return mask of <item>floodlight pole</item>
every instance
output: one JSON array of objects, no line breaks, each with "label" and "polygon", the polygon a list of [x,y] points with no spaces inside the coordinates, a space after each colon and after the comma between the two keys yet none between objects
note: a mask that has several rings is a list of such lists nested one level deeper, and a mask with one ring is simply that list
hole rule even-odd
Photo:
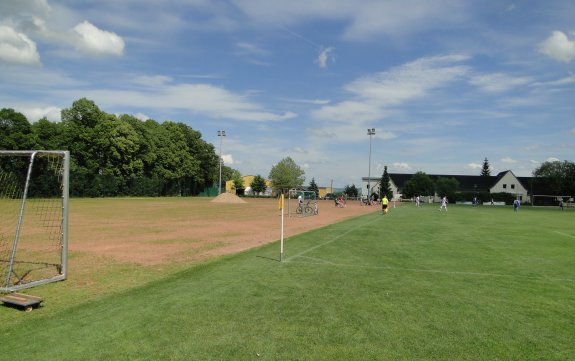
[{"label": "floodlight pole", "polygon": [[369,157],[368,176],[368,192],[367,197],[368,195],[368,201],[370,201],[371,194],[370,189],[370,183],[371,177],[370,173],[371,165],[371,153],[372,145],[371,147],[372,141],[372,136],[375,135],[375,128],[374,128],[369,129],[368,127],[367,131],[367,135],[368,133],[370,141],[369,144]]},{"label": "floodlight pole", "polygon": [[216,135],[220,138],[219,157],[219,191],[218,195],[222,193],[221,179],[222,181],[222,162],[223,164],[222,155],[222,143],[223,137],[226,137],[225,130],[218,130]]}]

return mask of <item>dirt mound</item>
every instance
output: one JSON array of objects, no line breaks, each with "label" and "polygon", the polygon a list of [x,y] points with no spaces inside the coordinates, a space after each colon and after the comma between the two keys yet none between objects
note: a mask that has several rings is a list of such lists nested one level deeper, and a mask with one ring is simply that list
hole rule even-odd
[{"label": "dirt mound", "polygon": [[228,193],[222,193],[211,201],[211,202],[218,203],[247,203],[247,202],[241,199],[241,198],[234,194]]}]

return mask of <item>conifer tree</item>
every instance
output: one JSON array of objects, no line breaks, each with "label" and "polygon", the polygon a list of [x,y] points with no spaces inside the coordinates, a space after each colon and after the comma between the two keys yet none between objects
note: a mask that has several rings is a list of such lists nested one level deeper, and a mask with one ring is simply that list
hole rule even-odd
[{"label": "conifer tree", "polygon": [[487,158],[485,158],[483,162],[481,173],[480,175],[483,176],[490,176],[491,174],[490,166]]}]

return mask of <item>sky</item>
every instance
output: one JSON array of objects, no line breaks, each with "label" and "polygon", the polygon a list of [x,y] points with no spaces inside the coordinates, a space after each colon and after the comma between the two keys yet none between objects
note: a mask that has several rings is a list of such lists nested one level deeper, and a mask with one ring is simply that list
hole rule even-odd
[{"label": "sky", "polygon": [[[493,175],[509,169],[517,176],[529,176],[543,161],[575,160],[575,2],[571,0],[497,0],[475,1],[435,0],[105,0],[1,0],[0,5],[0,108],[12,108],[26,115],[32,123],[43,117],[60,122],[60,111],[82,97],[92,100],[107,114],[131,114],[143,120],[183,122],[201,133],[204,140],[213,144],[227,165],[246,175],[268,176],[272,166],[289,156],[305,171],[307,185],[313,177],[319,186],[360,185],[362,176],[380,177],[386,165],[390,173],[479,175],[483,161],[487,157]],[[217,137],[217,130],[225,130],[226,137]]]}]

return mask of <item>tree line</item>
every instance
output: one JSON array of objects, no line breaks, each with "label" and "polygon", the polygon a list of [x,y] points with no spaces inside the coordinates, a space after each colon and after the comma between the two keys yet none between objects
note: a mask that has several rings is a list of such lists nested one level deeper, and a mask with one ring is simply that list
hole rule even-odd
[{"label": "tree line", "polygon": [[70,174],[70,195],[75,196],[99,197],[104,196],[149,196],[196,195],[204,189],[217,183],[219,159],[213,145],[203,140],[200,132],[185,124],[169,121],[160,123],[151,119],[143,121],[133,116],[125,114],[119,116],[102,111],[93,101],[83,98],[74,102],[70,108],[63,109],[61,113],[62,122],[52,122],[44,118],[31,124],[24,115],[6,107],[0,110],[0,149],[9,150],[69,150],[71,155]]}]

